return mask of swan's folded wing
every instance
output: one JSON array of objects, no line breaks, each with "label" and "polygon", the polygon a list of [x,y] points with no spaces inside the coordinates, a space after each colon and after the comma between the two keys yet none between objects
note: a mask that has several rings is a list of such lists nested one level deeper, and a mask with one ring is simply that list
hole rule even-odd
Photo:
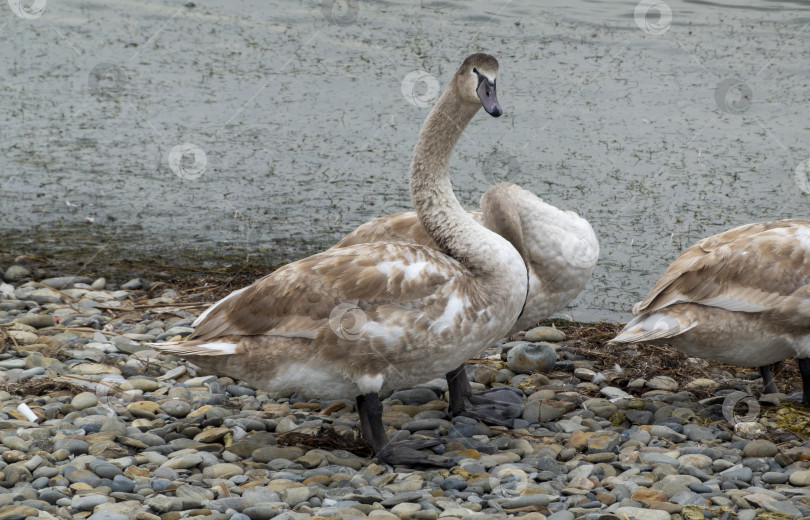
[{"label": "swan's folded wing", "polygon": [[267,335],[313,339],[328,327],[330,319],[341,319],[340,314],[355,308],[380,307],[388,304],[404,308],[419,308],[425,299],[441,293],[444,286],[467,270],[463,266],[448,256],[425,247],[400,243],[379,243],[358,245],[323,252],[287,265],[247,287],[233,293],[210,308],[195,322],[195,332],[187,339],[212,341],[225,336],[238,335],[242,336]]},{"label": "swan's folded wing", "polygon": [[688,249],[671,265],[645,298],[633,307],[633,313],[651,312],[678,303],[697,303],[739,312],[762,312],[777,309],[786,297],[805,285],[810,278],[810,222],[801,220],[783,220],[745,225],[702,240]]},{"label": "swan's folded wing", "polygon": [[385,216],[366,222],[347,235],[331,248],[334,249],[359,244],[377,242],[402,242],[418,244],[436,249],[436,244],[427,234],[420,222],[415,212],[403,212]]}]

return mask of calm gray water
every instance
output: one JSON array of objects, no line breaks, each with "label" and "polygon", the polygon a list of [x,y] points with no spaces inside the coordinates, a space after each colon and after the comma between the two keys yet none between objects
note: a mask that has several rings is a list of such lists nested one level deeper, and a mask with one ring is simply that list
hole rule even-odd
[{"label": "calm gray water", "polygon": [[[387,213],[410,209],[406,173],[419,125],[430,110],[430,88],[444,85],[466,54],[485,50],[500,59],[499,98],[507,114],[497,119],[478,114],[455,149],[453,182],[461,203],[473,208],[487,187],[503,179],[520,184],[558,206],[574,210],[590,220],[600,239],[602,255],[592,282],[565,315],[578,320],[622,319],[681,250],[700,238],[752,220],[809,216],[810,188],[802,164],[810,159],[810,7],[804,2],[652,2],[648,4],[555,0],[540,7],[533,1],[354,2],[194,0],[196,5],[163,1],[80,2],[47,0],[13,0],[0,6],[2,109],[0,113],[0,250],[9,254],[70,252],[77,264],[90,259],[159,258],[167,268],[186,262],[212,269],[225,264],[282,263],[326,248],[362,222]],[[406,78],[424,78],[411,89]]]}]

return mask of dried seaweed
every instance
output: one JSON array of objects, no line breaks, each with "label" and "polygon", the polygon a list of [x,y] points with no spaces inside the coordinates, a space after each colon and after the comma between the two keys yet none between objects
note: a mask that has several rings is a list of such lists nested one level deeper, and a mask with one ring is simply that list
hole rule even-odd
[{"label": "dried seaweed", "polygon": [[73,396],[85,391],[86,389],[68,382],[49,379],[33,379],[18,383],[8,383],[1,385],[2,389],[11,394],[23,396],[40,396],[51,395],[56,392],[63,391],[69,391]]},{"label": "dried seaweed", "polygon": [[373,455],[373,448],[369,443],[356,434],[349,438],[339,434],[332,426],[323,426],[315,435],[292,431],[277,436],[276,438],[279,444],[286,446],[294,446],[307,449],[343,450],[351,452],[362,457],[369,457]]},{"label": "dried seaweed", "polygon": [[[637,378],[649,379],[657,375],[665,375],[671,377],[683,385],[697,378],[706,378],[716,380],[723,386],[722,372],[736,373],[753,370],[725,364],[713,360],[690,357],[667,345],[641,344],[608,344],[609,340],[616,336],[624,324],[604,322],[592,323],[582,323],[559,320],[553,320],[543,324],[552,325],[567,333],[566,350],[594,361],[596,370],[611,371],[618,364],[621,368],[621,381]],[[775,364],[773,371],[774,378],[781,391],[790,393],[802,387],[801,378],[796,365],[791,359]]]}]

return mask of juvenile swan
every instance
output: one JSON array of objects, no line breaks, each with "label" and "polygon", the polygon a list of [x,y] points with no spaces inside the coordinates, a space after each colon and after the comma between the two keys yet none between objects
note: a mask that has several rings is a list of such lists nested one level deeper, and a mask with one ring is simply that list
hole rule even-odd
[{"label": "juvenile swan", "polygon": [[803,403],[810,406],[810,220],[789,219],[744,225],[699,241],[675,260],[645,298],[632,308],[637,316],[611,341],[622,343],[640,342],[667,343],[688,355],[713,359],[729,364],[747,367],[760,367],[767,392],[775,392],[776,388],[770,375],[769,364],[796,356],[803,381]]},{"label": "juvenile swan", "polygon": [[[469,212],[475,220],[508,240],[522,256],[527,267],[528,281],[528,293],[522,313],[507,335],[527,329],[567,306],[581,291],[591,278],[599,253],[598,241],[590,223],[573,212],[561,210],[547,203],[529,191],[510,183],[500,183],[490,188],[481,198],[481,209]],[[400,241],[419,244],[437,249],[438,247],[425,230],[414,212],[404,212],[378,218],[363,224],[338,242],[332,249],[363,243],[390,241]],[[453,415],[463,415],[476,418],[488,423],[512,426],[514,412],[511,408],[472,394],[463,365],[447,374],[450,392],[450,410]]]},{"label": "juvenile swan", "polygon": [[509,241],[478,224],[464,211],[455,197],[449,178],[449,163],[454,145],[468,123],[481,106],[494,117],[503,114],[496,98],[497,59],[485,54],[473,54],[464,61],[424,122],[412,159],[410,176],[412,201],[424,229],[441,250],[400,242],[379,242],[329,250],[290,264],[217,302],[197,319],[194,332],[186,341],[154,345],[161,350],[185,357],[204,368],[239,378],[268,391],[295,391],[312,398],[356,398],[362,435],[371,442],[379,461],[391,464],[427,463],[450,466],[452,461],[413,450],[439,443],[434,439],[388,442],[381,418],[382,407],[377,393],[412,386],[440,376],[479,353],[510,330],[523,308],[527,288],[525,263]]}]

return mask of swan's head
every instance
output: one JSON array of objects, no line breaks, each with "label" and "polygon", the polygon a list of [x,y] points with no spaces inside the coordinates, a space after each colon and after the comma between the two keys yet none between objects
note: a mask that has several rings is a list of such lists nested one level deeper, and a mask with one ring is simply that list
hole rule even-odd
[{"label": "swan's head", "polygon": [[481,104],[486,112],[495,117],[499,117],[503,113],[496,96],[496,76],[498,69],[498,62],[492,55],[477,53],[467,57],[456,74],[455,79],[457,92],[463,100],[472,103]]}]

